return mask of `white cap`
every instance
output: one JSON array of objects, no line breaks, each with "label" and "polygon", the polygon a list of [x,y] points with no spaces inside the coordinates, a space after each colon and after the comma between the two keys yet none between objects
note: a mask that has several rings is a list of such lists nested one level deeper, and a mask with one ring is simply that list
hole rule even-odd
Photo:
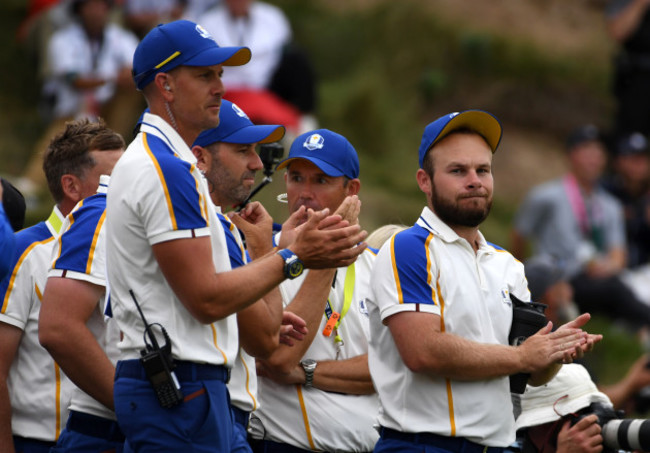
[{"label": "white cap", "polygon": [[525,392],[521,396],[521,413],[516,421],[516,429],[540,425],[557,420],[564,416],[578,411],[583,408],[587,407],[592,403],[600,403],[613,406],[606,394],[598,391],[587,370],[581,364],[568,364],[563,366],[556,376],[546,384],[538,387],[527,386]]}]

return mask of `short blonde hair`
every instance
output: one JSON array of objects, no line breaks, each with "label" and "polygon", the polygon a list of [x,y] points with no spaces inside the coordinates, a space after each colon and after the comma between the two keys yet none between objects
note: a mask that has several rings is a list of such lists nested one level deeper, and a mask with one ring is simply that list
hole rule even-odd
[{"label": "short blonde hair", "polygon": [[391,237],[395,234],[408,228],[406,225],[400,224],[386,224],[376,229],[370,233],[366,240],[366,242],[370,247],[378,249]]}]

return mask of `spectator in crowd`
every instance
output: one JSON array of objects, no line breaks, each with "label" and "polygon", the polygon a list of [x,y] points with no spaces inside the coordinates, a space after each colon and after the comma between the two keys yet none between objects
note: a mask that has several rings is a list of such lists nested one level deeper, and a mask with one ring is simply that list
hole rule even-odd
[{"label": "spectator in crowd", "polygon": [[[155,27],[141,41],[133,56],[134,80],[147,101],[150,112],[144,114],[138,134],[114,169],[107,197],[107,266],[110,285],[110,306],[123,336],[119,344],[120,358],[116,366],[114,397],[116,415],[130,447],[137,451],[173,451],[200,450],[222,452],[231,452],[234,431],[226,382],[239,349],[236,313],[252,305],[285,279],[298,277],[304,267],[317,268],[351,264],[364,249],[366,233],[324,210],[308,212],[309,219],[287,248],[263,256],[268,244],[246,243],[251,257],[262,256],[249,265],[232,270],[222,225],[209,205],[210,193],[190,148],[202,131],[218,126],[220,106],[224,88],[221,78],[223,67],[245,64],[250,58],[250,49],[242,47],[219,47],[209,33],[197,23],[181,20]],[[155,392],[140,359],[140,351],[147,347],[143,335],[147,323],[157,323],[166,329],[166,347],[160,352],[165,362],[173,361],[175,379],[168,375],[168,392]],[[255,223],[255,213],[246,210],[241,219]]]},{"label": "spectator in crowd", "polygon": [[186,0],[124,0],[122,9],[125,25],[140,38],[144,37],[150,30],[159,24],[170,22],[174,20],[180,19],[184,11]]},{"label": "spectator in crowd", "polygon": [[[517,417],[516,426],[521,446],[521,451],[525,453],[534,453],[548,451],[559,453],[586,453],[603,451],[603,438],[597,416],[589,407],[595,403],[613,411],[612,403],[606,394],[599,391],[585,368],[579,364],[564,365],[553,379],[546,384],[538,387],[527,386],[526,390],[521,397],[521,414]],[[577,416],[587,415],[575,423]]]},{"label": "spectator in crowd", "polygon": [[626,266],[626,247],[624,219],[622,205],[599,185],[606,163],[606,152],[597,128],[592,125],[586,125],[575,130],[568,138],[566,147],[569,166],[568,174],[559,179],[545,183],[532,189],[517,212],[512,233],[512,254],[521,260],[525,257],[528,242],[533,241],[535,246],[533,254],[544,254],[552,256],[566,271],[574,292],[575,301],[581,311],[601,312],[615,319],[624,320],[636,328],[650,325],[650,311],[621,279],[621,272]]},{"label": "spectator in crowd", "polygon": [[[222,99],[219,126],[203,131],[195,141],[192,150],[199,168],[205,176],[218,217],[223,226],[231,267],[235,270],[251,261],[246,251],[239,231],[235,224],[243,228],[247,241],[262,242],[270,252],[272,245],[270,240],[272,219],[258,202],[245,206],[244,211],[255,211],[257,218],[254,224],[240,221],[237,213],[226,215],[222,210],[239,205],[246,200],[252,189],[255,173],[263,167],[255,148],[258,143],[276,142],[284,137],[285,129],[279,125],[265,125],[255,126],[238,106]],[[258,407],[257,380],[254,356],[264,358],[279,346],[280,336],[280,323],[283,319],[283,310],[280,292],[276,287],[256,303],[237,313],[240,347],[228,386],[236,431],[231,452],[251,452],[247,437],[247,429],[250,412]],[[305,334],[304,321],[298,319],[300,326],[289,325],[289,332],[299,332],[300,337]],[[291,312],[285,312],[285,325],[297,319]]]},{"label": "spectator in crowd", "polygon": [[646,138],[643,134],[636,132],[622,137],[616,144],[613,165],[613,173],[603,181],[605,189],[620,201],[623,206],[627,241],[627,268],[634,268],[650,263],[650,149]]},{"label": "spectator in crowd", "polygon": [[52,262],[51,254],[66,216],[79,201],[91,195],[97,190],[100,176],[114,165],[113,144],[105,140],[105,125],[83,119],[67,123],[64,130],[53,138],[44,156],[43,167],[52,196],[56,203],[49,218],[16,234],[17,250],[12,259],[12,274],[0,282],[0,297],[3,302],[0,312],[0,447],[12,451],[39,452],[55,444],[67,417],[72,385],[46,350],[41,347],[38,340],[38,320],[48,272]]},{"label": "spectator in crowd", "polygon": [[3,188],[0,184],[0,248],[3,252],[0,258],[0,280],[4,279],[11,269],[11,261],[15,251],[16,245],[15,243],[14,232],[11,226],[10,220],[4,208]]},{"label": "spectator in crowd", "polygon": [[583,356],[602,336],[588,334],[580,329],[590,319],[587,313],[553,331],[551,322],[516,347],[509,345],[508,337],[513,317],[511,294],[523,301],[530,301],[522,264],[504,250],[488,243],[478,228],[489,214],[493,193],[492,156],[501,140],[502,129],[498,120],[487,111],[471,110],[442,116],[425,128],[419,151],[419,169],[416,174],[418,185],[426,196],[427,204],[415,226],[394,235],[380,250],[373,271],[368,308],[370,323],[369,365],[381,406],[378,419],[380,436],[374,452],[437,451],[468,451],[501,452],[515,441],[514,417],[510,400],[509,374],[530,373],[529,383],[539,385],[550,380],[561,366]]},{"label": "spectator in crowd", "polygon": [[[258,360],[260,407],[253,412],[250,423],[253,450],[258,453],[324,451],[351,452],[370,452],[378,437],[373,426],[378,407],[377,397],[370,378],[367,355],[369,338],[366,299],[370,290],[369,279],[376,252],[368,248],[349,266],[320,270],[311,270],[305,275],[280,285],[285,310],[292,312],[304,319],[307,325],[307,336],[291,348],[283,344],[265,360]],[[353,223],[357,223],[360,205],[356,197],[361,188],[357,152],[345,137],[324,128],[300,135],[293,141],[287,158],[278,165],[277,169],[286,168],[285,178],[288,206],[293,219],[304,222],[306,217],[295,218],[304,208],[335,211]],[[290,239],[292,233],[286,221],[278,241],[281,248]]]},{"label": "spectator in crowd", "polygon": [[532,301],[543,303],[548,306],[544,313],[554,326],[559,326],[577,317],[580,313],[573,299],[573,290],[560,264],[550,256],[544,255],[538,255],[527,259],[524,263],[525,273]]},{"label": "spectator in crowd", "polygon": [[[524,261],[525,272],[532,300],[546,304],[547,308],[544,313],[549,321],[556,327],[580,315],[573,300],[573,291],[563,271],[556,261],[547,256],[539,255]],[[646,388],[650,383],[650,369],[646,367],[650,358],[644,353],[628,370],[625,376],[619,381],[611,385],[602,387],[601,390],[608,395],[616,409],[624,409],[630,412],[636,411],[647,401],[647,392],[650,388]]]},{"label": "spectator in crowd", "polygon": [[43,88],[43,99],[49,104],[52,118],[41,140],[37,143],[30,162],[17,186],[26,193],[34,193],[42,183],[42,175],[39,170],[40,154],[54,133],[60,129],[66,121],[77,117],[104,118],[109,127],[124,136],[129,136],[142,108],[141,100],[133,94],[134,85],[131,79],[131,60],[138,41],[134,35],[117,25],[109,22],[112,0],[72,0],[71,5],[75,21],[52,35],[48,45],[48,76]]},{"label": "spectator in crowd", "polygon": [[224,97],[240,106],[255,123],[264,124],[276,123],[285,125],[293,136],[316,127],[313,115],[315,108],[315,85],[313,71],[305,55],[292,44],[292,35],[289,22],[282,10],[275,6],[256,0],[223,0],[220,4],[203,15],[199,22],[223,45],[248,46],[252,52],[251,62],[246,65],[226,71],[224,75],[224,82],[228,89]]},{"label": "spectator in crowd", "polygon": [[2,253],[0,257],[0,281],[2,281],[12,269],[14,256],[16,249],[16,244],[14,232],[22,229],[24,223],[26,206],[24,198],[20,192],[10,183],[6,179],[0,178],[0,249]]},{"label": "spectator in crowd", "polygon": [[618,104],[615,118],[614,133],[616,138],[635,132],[641,132],[646,136],[650,136],[650,0],[610,0],[607,9],[606,17],[609,34],[621,46],[614,65],[614,93]]},{"label": "spectator in crowd", "polygon": [[62,229],[62,233],[51,253],[52,265],[48,272],[47,284],[43,293],[39,322],[39,342],[52,356],[63,371],[76,386],[72,394],[66,427],[58,439],[56,448],[65,451],[80,451],[99,453],[107,451],[122,451],[124,437],[116,421],[113,402],[113,381],[117,356],[116,346],[120,339],[120,334],[112,318],[105,319],[106,260],[105,217],[106,193],[112,168],[123,153],[125,145],[123,138],[118,134],[106,128],[101,132],[101,146],[107,150],[102,152],[109,160],[100,177],[96,193],[80,202],[67,217]]}]

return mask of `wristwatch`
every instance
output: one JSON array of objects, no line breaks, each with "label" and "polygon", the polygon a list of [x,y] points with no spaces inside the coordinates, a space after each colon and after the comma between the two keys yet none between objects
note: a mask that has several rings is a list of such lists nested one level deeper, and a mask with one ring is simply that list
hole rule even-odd
[{"label": "wristwatch", "polygon": [[312,387],[313,383],[314,372],[317,365],[316,361],[312,359],[306,359],[300,362],[300,363],[305,373],[305,380],[304,387]]},{"label": "wristwatch", "polygon": [[288,249],[281,249],[276,253],[283,258],[284,262],[284,269],[283,269],[285,277],[289,279],[294,279],[302,274],[304,269],[304,265],[302,261],[298,257],[298,256]]}]

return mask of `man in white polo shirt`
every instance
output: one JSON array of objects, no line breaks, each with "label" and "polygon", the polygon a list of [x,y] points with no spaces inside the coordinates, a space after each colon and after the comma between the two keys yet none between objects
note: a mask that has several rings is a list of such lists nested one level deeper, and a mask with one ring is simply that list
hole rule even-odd
[{"label": "man in white polo shirt", "polygon": [[513,313],[510,293],[524,301],[530,301],[523,265],[504,250],[487,242],[478,228],[490,211],[493,190],[492,157],[501,139],[502,129],[497,119],[487,112],[472,110],[443,116],[426,127],[419,152],[418,185],[427,197],[427,206],[414,226],[393,236],[380,250],[373,272],[370,298],[368,302],[370,317],[370,371],[381,402],[379,414],[380,438],[374,452],[448,451],[453,452],[499,452],[515,440],[514,420],[509,389],[509,374],[531,373],[529,384],[538,385],[553,377],[561,365],[581,356],[603,337],[590,335],[580,329],[590,318],[587,313],[553,332],[551,322],[516,348],[509,345],[508,339]]},{"label": "man in white polo shirt", "polygon": [[[375,251],[369,248],[350,266],[311,271],[297,279],[283,282],[280,286],[285,310],[299,315],[307,324],[307,336],[291,348],[283,344],[266,360],[258,362],[260,407],[251,415],[250,429],[254,452],[259,453],[294,453],[314,451],[341,452],[371,452],[378,435],[373,425],[378,406],[377,396],[372,384],[368,368],[368,319],[365,301],[368,295],[371,270],[375,260]],[[360,206],[358,195],[361,187],[359,162],[356,150],[344,136],[326,129],[319,129],[302,134],[295,139],[285,160],[278,165],[278,169],[287,168],[285,179],[289,211],[294,216],[305,208],[337,210],[352,222],[357,222]],[[279,243],[287,239],[287,230],[283,228]]]},{"label": "man in white polo shirt", "polygon": [[[244,64],[251,58],[248,48],[220,48],[202,26],[188,21],[175,21],[155,28],[144,37],[135,52],[133,64],[136,87],[143,92],[151,111],[143,116],[140,131],[114,169],[107,197],[107,263],[112,312],[123,334],[114,388],[115,411],[129,447],[136,451],[178,451],[197,450],[229,452],[232,446],[233,430],[226,383],[239,348],[236,313],[254,303],[285,279],[298,277],[304,267],[328,267],[337,262],[350,264],[365,247],[354,247],[367,236],[357,225],[349,225],[326,211],[309,213],[309,220],[289,248],[262,256],[259,250],[251,250],[251,255],[262,258],[231,272],[223,228],[209,202],[210,194],[190,148],[201,131],[217,126],[224,87],[221,81],[223,66]],[[158,352],[151,339],[155,334],[164,347]],[[144,363],[140,359],[142,350],[151,352]],[[148,324],[151,335],[143,337]]]},{"label": "man in white polo shirt", "polygon": [[65,425],[73,385],[47,351],[39,344],[38,329],[42,298],[51,262],[51,252],[61,231],[64,218],[80,200],[96,192],[101,174],[109,172],[116,160],[114,149],[124,147],[123,138],[102,124],[83,119],[69,122],[51,141],[44,156],[43,167],[51,193],[56,203],[49,218],[16,234],[18,249],[13,259],[12,274],[0,283],[0,297],[2,301],[0,312],[0,444],[8,449],[30,453],[47,451],[54,446]]}]

